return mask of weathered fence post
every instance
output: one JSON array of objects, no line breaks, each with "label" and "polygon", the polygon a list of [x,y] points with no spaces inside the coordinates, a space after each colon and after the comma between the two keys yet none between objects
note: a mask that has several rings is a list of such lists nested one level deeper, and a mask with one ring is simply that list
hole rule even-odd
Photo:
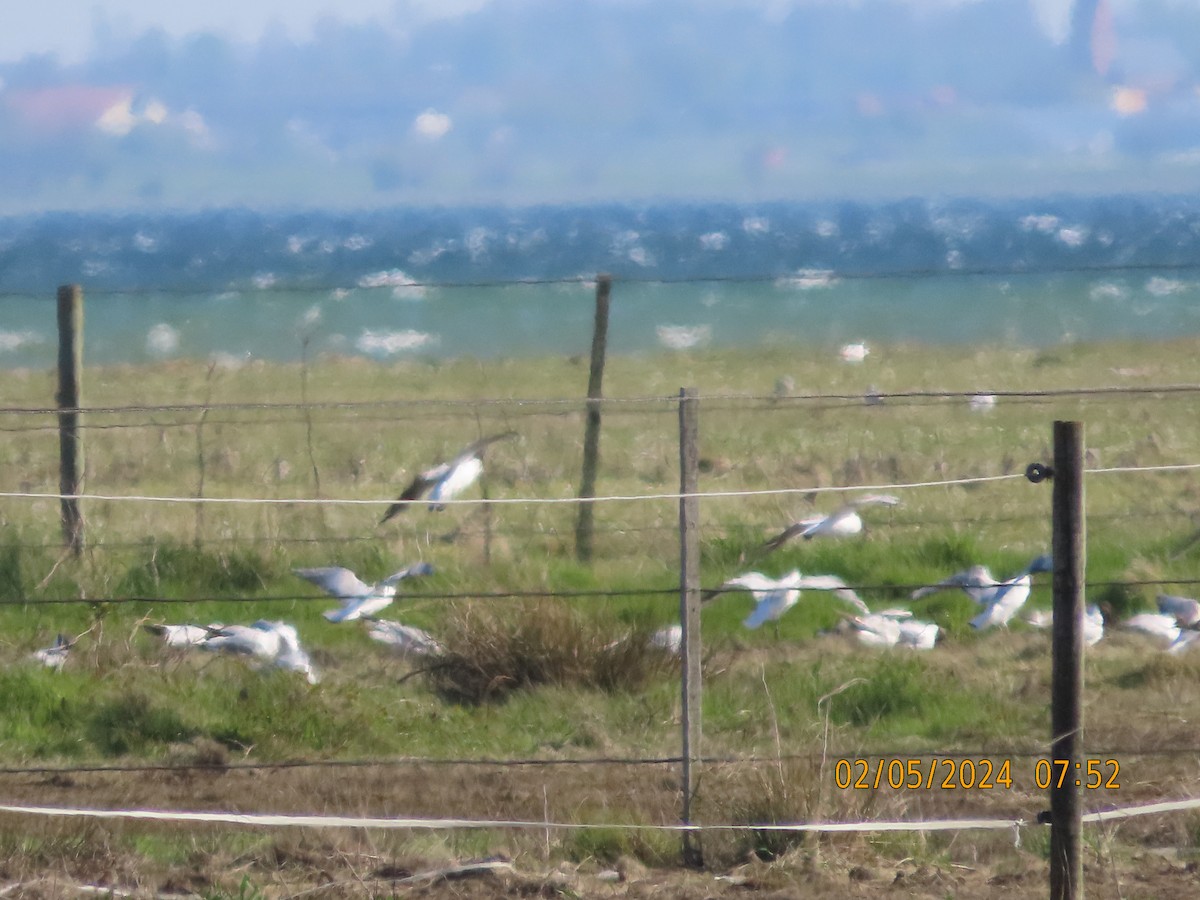
[{"label": "weathered fence post", "polygon": [[605,362],[611,285],[611,275],[602,274],[597,277],[595,315],[588,388],[588,399],[583,454],[583,465],[579,496],[584,502],[580,503],[576,531],[576,554],[579,561],[591,561],[593,546],[594,504],[590,501],[595,495],[596,470],[598,463],[601,415],[602,382]]},{"label": "weathered fence post", "polygon": [[[701,668],[699,515],[698,480],[699,465],[698,442],[698,396],[695,388],[683,388],[680,392],[679,417],[680,443],[680,494],[679,509],[681,556],[680,614],[682,627],[682,823],[692,825],[691,808],[694,790],[694,765],[700,754],[701,726]],[[686,866],[701,867],[703,862],[699,835],[690,831],[683,831],[683,861]]]},{"label": "weathered fence post", "polygon": [[82,554],[84,540],[84,527],[78,499],[83,471],[81,437],[79,433],[79,410],[81,398],[83,320],[83,292],[79,285],[59,286],[57,294],[57,320],[59,336],[57,402],[59,413],[61,518],[64,543],[76,557]]},{"label": "weathered fence post", "polygon": [[1054,446],[1052,518],[1053,587],[1051,749],[1053,779],[1050,786],[1051,839],[1050,844],[1050,900],[1079,900],[1083,897],[1080,786],[1086,776],[1081,767],[1079,748],[1082,744],[1083,638],[1085,546],[1084,488],[1083,483],[1084,446],[1082,422],[1054,422]]}]

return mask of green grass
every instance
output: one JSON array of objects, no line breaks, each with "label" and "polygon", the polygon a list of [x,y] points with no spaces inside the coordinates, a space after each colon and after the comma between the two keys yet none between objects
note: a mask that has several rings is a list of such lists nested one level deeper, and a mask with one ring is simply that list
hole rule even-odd
[{"label": "green grass", "polygon": [[[128,761],[663,756],[679,752],[678,664],[644,652],[644,636],[678,618],[678,510],[673,500],[600,503],[593,562],[576,561],[572,504],[412,509],[386,527],[376,525],[385,503],[412,474],[481,434],[513,427],[522,437],[489,453],[485,489],[490,497],[573,497],[578,485],[586,369],[568,360],[376,364],[327,358],[311,365],[306,390],[314,402],[393,401],[429,395],[447,405],[248,410],[87,413],[85,434],[86,490],[100,494],[373,500],[376,506],[84,502],[89,548],[80,559],[59,556],[56,500],[4,499],[0,507],[0,758],[4,763]],[[1200,425],[1192,395],[1003,398],[992,413],[972,415],[964,398],[898,400],[877,408],[834,397],[866,390],[1021,390],[1190,381],[1197,344],[1073,346],[1056,352],[878,347],[864,367],[838,367],[780,346],[755,354],[722,351],[609,360],[608,397],[664,397],[604,409],[599,494],[668,494],[679,487],[675,392],[684,384],[701,389],[702,490],[724,491],[876,485],[1010,474],[1052,457],[1051,422],[1062,417],[1085,422],[1091,467],[1194,463]],[[974,634],[970,600],[950,591],[921,600],[913,609],[943,627],[942,644],[930,655],[869,651],[828,632],[846,610],[835,598],[808,591],[775,629],[742,629],[750,598],[731,593],[704,606],[704,752],[781,759],[779,776],[712,775],[702,808],[711,820],[778,821],[814,814],[851,816],[865,798],[834,797],[813,787],[819,770],[784,757],[838,752],[1042,747],[1048,732],[1049,638],[1015,623],[1008,633]],[[701,502],[701,580],[709,587],[745,570],[840,574],[876,608],[906,603],[911,589],[978,562],[1007,575],[1050,547],[1050,487],[1017,480],[905,490],[901,507],[869,511],[867,535],[851,541],[797,541],[764,558],[757,549],[793,518],[837,505],[840,493],[714,498]],[[1088,476],[1089,595],[1119,616],[1150,607],[1157,587],[1135,582],[1197,577],[1200,484],[1187,472]],[[1107,640],[1088,656],[1089,740],[1148,744],[1169,739],[1171,712],[1199,700],[1193,661],[1164,657],[1133,641]],[[438,568],[383,614],[433,631],[450,649],[443,667],[422,676],[350,624],[334,627],[320,616],[334,604],[290,572],[296,566],[340,564],[375,580],[420,557]],[[211,392],[224,403],[298,400],[302,370],[285,364],[209,373],[202,363],[88,371],[83,395],[94,406],[196,404]],[[294,622],[324,678],[315,687],[286,672],[258,672],[235,660],[164,652],[138,624],[149,621],[250,622],[260,617]],[[54,431],[16,430],[0,446],[0,468],[10,489],[51,492],[58,488]],[[558,836],[555,852],[580,861],[636,855],[656,864],[671,858],[673,842],[619,829]],[[654,776],[634,794],[607,807],[588,797],[557,813],[603,824],[671,819],[671,776]],[[45,407],[53,388],[42,372],[5,378],[0,394],[7,407]],[[83,636],[62,673],[43,671],[26,657],[59,633]],[[804,843],[767,831],[722,852],[778,855]],[[766,399],[781,373],[821,399]],[[540,801],[523,783],[509,797],[526,815],[541,814]],[[4,413],[0,425],[19,429],[53,419]],[[486,596],[504,592],[569,592],[540,600]],[[135,850],[178,862],[171,843]],[[1042,578],[1030,605],[1049,606],[1049,578]],[[1143,378],[1113,374],[1135,364],[1150,370]],[[559,776],[575,789],[600,776]],[[485,850],[491,837],[451,839]],[[571,403],[516,402],[524,398],[564,398]],[[479,815],[504,815],[501,801]]]}]

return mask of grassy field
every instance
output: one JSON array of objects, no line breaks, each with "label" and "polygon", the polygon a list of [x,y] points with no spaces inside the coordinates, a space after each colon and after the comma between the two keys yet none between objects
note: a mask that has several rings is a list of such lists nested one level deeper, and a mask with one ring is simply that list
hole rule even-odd
[{"label": "grassy field", "polygon": [[[701,490],[712,493],[795,489],[796,493],[705,498],[701,504],[702,582],[709,587],[750,568],[841,575],[875,608],[906,603],[910,590],[977,562],[1006,575],[1050,548],[1050,487],[1020,477],[1029,462],[1050,462],[1053,420],[1083,421],[1091,469],[1200,463],[1196,392],[1144,389],[1193,383],[1198,342],[1062,346],[1051,350],[879,347],[859,366],[782,347],[610,359],[606,379],[598,495],[648,498],[598,503],[593,561],[575,559],[575,503],[459,504],[437,514],[418,507],[379,527],[383,508],[411,476],[481,435],[512,428],[520,438],[495,445],[473,499],[572,499],[579,489],[586,359],[377,363],[343,359],[222,370],[198,362],[87,371],[84,385],[86,494],[176,498],[179,502],[85,499],[88,550],[78,559],[61,554],[57,499],[0,498],[0,746],[4,803],[519,819],[627,826],[677,822],[680,806],[677,765],[620,762],[679,754],[678,664],[636,638],[678,619],[678,508],[678,454],[676,395],[683,385],[700,390]],[[809,591],[775,629],[742,629],[750,598],[733,593],[704,606],[704,733],[695,818],[717,824],[976,817],[1034,819],[1047,802],[1034,783],[1034,762],[1048,750],[1049,638],[1024,625],[978,635],[965,625],[975,609],[961,593],[937,593],[912,608],[943,628],[931,654],[871,650],[832,630],[844,606]],[[707,877],[680,872],[677,836],[632,828],[373,832],[137,824],[79,824],[10,815],[0,820],[0,870],[13,882],[46,877],[215,896],[286,895],[332,881],[345,893],[399,891],[396,872],[500,853],[554,894],[610,890],[589,877],[616,865],[625,881],[692,897],[742,889],[715,873],[782,890],[802,884],[815,896],[870,895],[898,871],[919,897],[1044,894],[1045,831],[985,832],[804,837],[766,829],[717,831],[703,838]],[[1120,789],[1087,792],[1088,809],[1194,795],[1199,736],[1186,711],[1200,698],[1200,657],[1166,656],[1148,640],[1114,629],[1087,655],[1085,744],[1090,756],[1120,761]],[[1113,620],[1152,606],[1155,592],[1190,593],[1197,574],[1198,482],[1192,471],[1097,472],[1087,478],[1089,600],[1103,602]],[[334,605],[290,571],[295,566],[346,565],[371,581],[420,557],[438,569],[382,615],[431,630],[490,699],[471,703],[448,689],[444,674],[392,656],[354,623],[331,625],[320,614]],[[1089,830],[1089,895],[1188,896],[1200,816],[1188,811]],[[249,622],[261,617],[294,622],[323,679],[314,687],[292,673],[254,671],[238,661],[164,652],[140,622]],[[1002,790],[840,790],[834,782],[838,758],[929,759],[956,752],[1011,764],[1013,785]],[[3,490],[33,494],[57,492],[58,441],[53,413],[1,412]],[[792,542],[764,557],[758,547],[797,517],[839,506],[842,488],[891,486],[903,504],[867,511],[868,533],[852,540]],[[52,406],[54,373],[18,371],[0,381],[4,410]],[[62,673],[46,671],[27,657],[59,633],[82,636]],[[1001,393],[993,410],[973,411],[966,398],[977,390]],[[1042,578],[1030,606],[1049,606],[1049,577]],[[195,497],[280,501],[198,504]],[[526,881],[478,888],[522,893]],[[497,766],[480,760],[538,760],[540,764]]]}]

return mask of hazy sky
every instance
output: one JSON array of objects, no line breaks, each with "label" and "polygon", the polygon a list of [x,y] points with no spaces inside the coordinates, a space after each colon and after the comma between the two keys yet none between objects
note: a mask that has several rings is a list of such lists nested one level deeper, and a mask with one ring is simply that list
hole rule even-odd
[{"label": "hazy sky", "polygon": [[[502,0],[208,0],[179,3],[150,0],[39,0],[33,3],[10,2],[6,7],[0,37],[0,62],[10,62],[31,54],[54,53],[64,62],[78,62],[87,56],[96,24],[101,23],[119,35],[134,36],[157,26],[176,37],[200,31],[216,32],[243,41],[256,41],[267,28],[281,27],[296,40],[304,40],[321,17],[328,14],[348,23],[375,21],[387,26],[400,25],[418,19],[453,15]],[[1013,0],[1029,4],[1048,35],[1064,36],[1073,0]],[[733,5],[781,16],[792,6],[823,3],[853,3],[857,0],[695,0],[706,5]],[[969,3],[975,0],[895,0],[911,6],[932,9]],[[1111,5],[1117,10],[1137,0],[1112,0]],[[1181,4],[1196,4],[1199,0],[1173,0]]]},{"label": "hazy sky", "polygon": [[32,53],[54,53],[69,63],[86,57],[94,28],[100,21],[119,34],[134,35],[159,26],[175,37],[198,31],[213,31],[241,40],[255,40],[269,27],[280,25],[296,39],[304,39],[321,15],[333,15],[346,22],[393,22],[402,7],[414,15],[429,7],[453,8],[465,5],[464,0],[400,2],[396,0],[204,0],[200,2],[164,2],[157,0],[43,0],[33,3],[7,3],[0,35],[0,61],[12,61]]},{"label": "hazy sky", "polygon": [[246,203],[357,204],[396,202],[541,202],[588,197],[773,197],[852,193],[1178,190],[1200,182],[1200,0],[183,0],[41,0],[8,4],[0,31],[0,208]]}]

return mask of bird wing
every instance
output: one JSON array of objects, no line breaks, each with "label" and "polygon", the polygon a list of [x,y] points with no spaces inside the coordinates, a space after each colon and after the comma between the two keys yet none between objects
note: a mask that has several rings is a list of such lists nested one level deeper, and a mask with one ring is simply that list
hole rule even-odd
[{"label": "bird wing", "polygon": [[350,570],[343,567],[320,567],[316,568],[294,568],[293,573],[313,583],[330,595],[340,600],[364,596],[372,592],[373,586],[364,582]]},{"label": "bird wing", "polygon": [[774,580],[759,572],[748,572],[727,580],[717,587],[702,594],[701,602],[706,603],[725,593],[736,590],[761,591],[769,590],[777,584]]},{"label": "bird wing", "polygon": [[1178,653],[1186,650],[1193,644],[1200,640],[1200,631],[1184,629],[1167,648],[1167,652],[1173,653]]},{"label": "bird wing", "polygon": [[899,623],[894,619],[876,614],[865,613],[864,615],[850,619],[856,630],[856,635],[861,642],[870,646],[894,646],[899,639],[900,633]]},{"label": "bird wing", "polygon": [[1006,625],[1026,601],[1031,593],[1031,580],[1028,574],[998,586],[993,596],[980,614],[970,621],[970,625],[977,629],[985,629],[994,625]]},{"label": "bird wing", "polygon": [[895,506],[901,503],[900,498],[894,495],[884,494],[872,494],[850,500],[846,505],[852,508],[868,505],[882,505]]},{"label": "bird wing", "polygon": [[762,544],[761,552],[768,552],[776,549],[792,538],[804,532],[815,525],[825,520],[825,515],[810,517],[795,522],[779,534]]},{"label": "bird wing", "polygon": [[370,617],[392,604],[394,595],[391,591],[354,599],[334,610],[329,610],[323,613],[324,618],[331,622],[336,623]]},{"label": "bird wing", "polygon": [[1160,612],[1175,616],[1177,623],[1182,627],[1186,627],[1200,623],[1200,602],[1192,598],[1174,595],[1160,594],[1155,598]]},{"label": "bird wing", "polygon": [[1152,636],[1172,641],[1178,638],[1180,631],[1176,617],[1167,613],[1139,613],[1122,623],[1125,628],[1140,631]]},{"label": "bird wing", "polygon": [[498,441],[517,437],[518,433],[514,431],[506,431],[478,439],[465,447],[454,457],[450,461],[448,465],[452,467],[474,457],[480,457],[488,446]]},{"label": "bird wing", "polygon": [[779,619],[789,609],[794,605],[800,594],[799,589],[780,586],[776,586],[769,590],[753,592],[757,602],[755,608],[743,622],[743,626],[749,629],[756,629],[766,622]]},{"label": "bird wing", "polygon": [[403,568],[384,579],[378,584],[385,585],[393,585],[402,580],[409,578],[429,575],[433,574],[435,570],[431,563],[421,561]]},{"label": "bird wing", "polygon": [[448,461],[427,469],[414,477],[395,502],[388,507],[380,523],[383,524],[404,510],[412,502],[419,499],[427,491],[455,468],[471,458],[480,457],[489,445],[498,441],[517,437],[518,433],[513,430],[482,437],[468,445]]},{"label": "bird wing", "polygon": [[210,636],[198,646],[204,649],[241,655],[251,655],[271,659],[278,655],[282,642],[279,634],[266,623],[257,622],[250,626],[236,625],[210,628]]},{"label": "bird wing", "polygon": [[451,468],[450,464],[442,463],[417,474],[400,495],[386,510],[380,524],[385,523],[406,509],[410,503],[418,499],[444,476]]},{"label": "bird wing", "polygon": [[916,600],[942,590],[954,588],[970,589],[994,585],[995,581],[988,570],[982,566],[974,566],[949,576],[938,583],[917,589],[911,594],[910,599]]},{"label": "bird wing", "polygon": [[823,590],[830,591],[839,598],[849,603],[864,614],[869,614],[869,608],[859,597],[854,590],[848,587],[844,580],[837,576],[831,575],[808,575],[800,579],[797,586],[802,589]]}]

